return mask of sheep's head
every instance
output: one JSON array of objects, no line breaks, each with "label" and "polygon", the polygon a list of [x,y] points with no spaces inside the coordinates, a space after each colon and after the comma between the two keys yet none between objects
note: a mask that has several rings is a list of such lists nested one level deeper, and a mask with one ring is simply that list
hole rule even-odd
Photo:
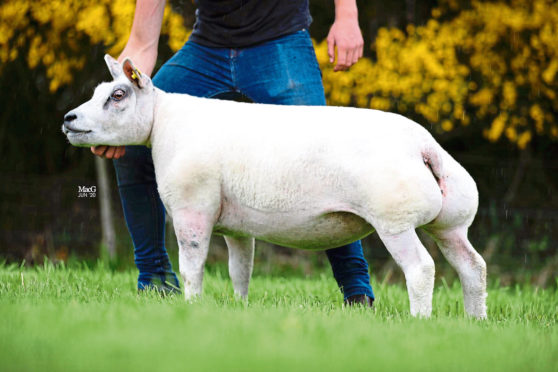
[{"label": "sheep's head", "polygon": [[148,76],[141,73],[127,57],[121,64],[109,55],[105,55],[105,60],[114,80],[97,86],[91,99],[65,115],[62,130],[72,145],[79,146],[110,145],[129,145],[146,144],[149,140],[153,119],[153,114],[156,92],[151,80]]}]

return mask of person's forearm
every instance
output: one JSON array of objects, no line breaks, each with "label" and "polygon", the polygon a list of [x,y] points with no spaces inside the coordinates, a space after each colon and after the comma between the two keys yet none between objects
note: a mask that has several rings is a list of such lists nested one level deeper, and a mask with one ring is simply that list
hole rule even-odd
[{"label": "person's forearm", "polygon": [[337,20],[347,18],[351,18],[355,19],[358,18],[358,11],[357,7],[356,0],[335,0],[335,19]]},{"label": "person's forearm", "polygon": [[[120,62],[125,56],[149,55],[156,57],[158,44],[166,0],[137,0],[132,28],[129,39],[125,48],[119,58]],[[147,66],[142,66],[142,60],[138,61],[139,66],[147,70],[152,69],[151,63],[146,63]],[[149,75],[152,71],[146,71]]]}]

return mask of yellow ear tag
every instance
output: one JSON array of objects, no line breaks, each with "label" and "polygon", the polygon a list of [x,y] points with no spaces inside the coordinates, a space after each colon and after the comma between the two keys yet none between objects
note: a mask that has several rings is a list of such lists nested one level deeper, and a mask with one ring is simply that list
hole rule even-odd
[{"label": "yellow ear tag", "polygon": [[131,78],[134,80],[138,80],[139,77],[138,76],[136,73],[136,71],[137,70],[137,71],[140,75],[142,73],[139,70],[140,69],[135,69],[132,72]]}]

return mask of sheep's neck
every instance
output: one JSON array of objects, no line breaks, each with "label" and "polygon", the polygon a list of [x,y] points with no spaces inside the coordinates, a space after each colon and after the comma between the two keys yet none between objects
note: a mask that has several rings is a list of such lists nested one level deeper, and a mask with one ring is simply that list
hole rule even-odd
[{"label": "sheep's neck", "polygon": [[150,127],[150,131],[147,137],[145,145],[146,147],[150,148],[152,147],[153,139],[153,134],[157,119],[157,110],[159,98],[159,93],[160,95],[159,89],[153,87],[153,110],[152,123]]}]

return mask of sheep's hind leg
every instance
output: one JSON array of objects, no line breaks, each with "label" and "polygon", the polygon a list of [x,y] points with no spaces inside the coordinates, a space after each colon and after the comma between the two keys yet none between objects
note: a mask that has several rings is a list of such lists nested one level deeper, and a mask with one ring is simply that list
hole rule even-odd
[{"label": "sheep's hind leg", "polygon": [[468,314],[477,318],[486,318],[486,264],[481,255],[477,253],[467,238],[467,228],[462,227],[449,230],[441,230],[429,231],[445,257],[458,273],[462,286],[464,298],[464,304],[465,310]]},{"label": "sheep's hind leg", "polygon": [[235,295],[236,295],[244,299],[248,296],[248,289],[253,267],[254,252],[255,242],[254,238],[250,237],[234,238],[236,237],[225,236],[225,241],[226,241],[229,253],[229,272],[233,285]]},{"label": "sheep's hind leg", "polygon": [[402,269],[405,275],[409,298],[411,315],[427,317],[431,316],[435,269],[433,260],[425,248],[420,241],[414,229],[412,229],[396,234],[384,234],[378,231],[380,238],[396,262]]}]

